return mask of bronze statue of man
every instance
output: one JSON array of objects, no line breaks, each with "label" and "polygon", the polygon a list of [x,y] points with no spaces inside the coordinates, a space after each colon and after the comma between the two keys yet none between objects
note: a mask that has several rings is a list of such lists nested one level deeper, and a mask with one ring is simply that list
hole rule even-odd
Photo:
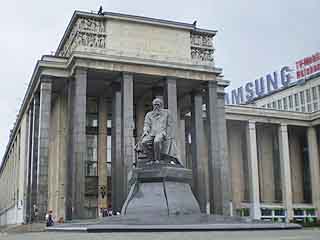
[{"label": "bronze statue of man", "polygon": [[173,119],[171,114],[167,109],[163,109],[163,102],[160,98],[155,98],[152,103],[153,105],[153,110],[147,113],[145,117],[144,124],[143,133],[142,137],[141,144],[144,149],[148,149],[150,143],[153,144],[154,156],[154,161],[157,162],[161,160],[161,155],[167,155],[172,157],[177,158],[177,151],[175,138],[175,134],[176,130],[175,128],[176,124]]}]

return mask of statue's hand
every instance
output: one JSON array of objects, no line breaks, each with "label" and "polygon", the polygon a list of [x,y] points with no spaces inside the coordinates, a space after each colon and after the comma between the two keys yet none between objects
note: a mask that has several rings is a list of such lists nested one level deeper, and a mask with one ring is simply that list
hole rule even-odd
[{"label": "statue's hand", "polygon": [[161,134],[161,135],[163,139],[166,139],[166,133],[163,131]]}]

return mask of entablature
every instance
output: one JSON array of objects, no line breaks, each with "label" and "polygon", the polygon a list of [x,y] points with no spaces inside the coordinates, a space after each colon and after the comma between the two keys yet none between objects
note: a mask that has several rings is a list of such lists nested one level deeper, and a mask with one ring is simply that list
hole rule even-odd
[{"label": "entablature", "polygon": [[243,106],[239,106],[225,105],[226,119],[228,120],[249,121],[254,121],[263,123],[280,124],[285,124],[295,126],[305,126],[307,127],[312,125],[311,113],[290,112],[282,111],[271,109],[259,108],[255,107]]}]

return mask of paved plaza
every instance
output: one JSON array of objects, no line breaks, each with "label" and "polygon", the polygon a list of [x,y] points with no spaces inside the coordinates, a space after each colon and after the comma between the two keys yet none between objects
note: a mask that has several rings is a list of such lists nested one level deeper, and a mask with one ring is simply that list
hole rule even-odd
[{"label": "paved plaza", "polygon": [[149,239],[166,239],[164,240],[179,239],[188,240],[199,239],[203,240],[210,239],[226,239],[249,240],[253,239],[266,240],[294,240],[320,240],[320,228],[316,229],[297,230],[267,231],[250,231],[208,232],[169,232],[139,233],[66,233],[44,232],[11,234],[1,233],[0,239],[14,240],[18,239],[25,240],[54,240],[58,239],[69,240],[79,240],[83,239],[102,240],[113,239],[111,240],[134,239],[140,240]]}]

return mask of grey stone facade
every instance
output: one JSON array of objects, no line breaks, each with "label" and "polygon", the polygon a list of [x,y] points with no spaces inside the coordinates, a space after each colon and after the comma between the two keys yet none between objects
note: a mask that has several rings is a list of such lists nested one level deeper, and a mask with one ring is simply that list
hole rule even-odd
[{"label": "grey stone facade", "polygon": [[[266,216],[263,209],[279,209],[284,211],[286,220],[294,219],[298,208],[309,209],[314,214],[319,214],[314,208],[319,209],[319,134],[320,113],[293,113],[242,106],[224,106],[224,89],[229,83],[221,78],[222,69],[215,66],[213,46],[213,41],[216,31],[196,28],[191,24],[117,14],[106,14],[102,16],[93,13],[75,12],[54,56],[43,56],[35,68],[0,168],[0,190],[5,196],[0,202],[0,224],[43,220],[44,215],[50,208],[56,213],[57,219],[80,219],[101,216],[101,210],[111,205],[114,211],[120,211],[128,193],[131,170],[136,161],[134,148],[142,131],[144,115],[150,110],[153,97],[161,97],[173,115],[177,124],[174,134],[179,138],[178,147],[179,158],[193,173],[192,189],[203,213],[230,215],[249,213],[254,219]],[[259,140],[272,125],[273,133],[263,140]],[[185,192],[184,186],[168,186],[173,194],[176,187]],[[279,144],[280,148],[273,148],[275,138]],[[281,169],[280,177],[275,172],[278,165]],[[88,98],[94,98],[93,105]],[[105,194],[102,198],[102,185]],[[292,183],[287,179],[291,177]]]}]

